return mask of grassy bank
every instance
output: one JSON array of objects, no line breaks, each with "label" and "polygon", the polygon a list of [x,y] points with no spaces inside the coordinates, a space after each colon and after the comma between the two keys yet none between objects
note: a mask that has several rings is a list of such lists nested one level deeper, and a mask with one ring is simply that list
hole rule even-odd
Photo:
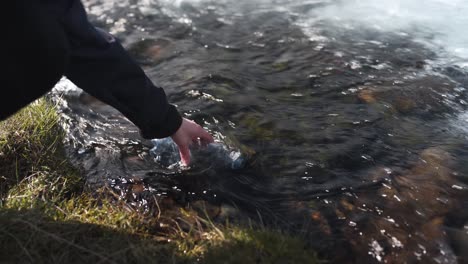
[{"label": "grassy bank", "polygon": [[[220,226],[181,208],[174,208],[150,213],[133,207],[115,198],[111,190],[105,189],[91,192],[84,188],[84,182],[79,173],[65,158],[62,142],[64,134],[57,124],[58,116],[54,109],[44,100],[40,100],[0,124],[0,263],[195,263],[318,263],[315,255],[301,240],[278,232],[255,228],[226,225]],[[178,220],[189,224],[189,230],[180,228]]]}]

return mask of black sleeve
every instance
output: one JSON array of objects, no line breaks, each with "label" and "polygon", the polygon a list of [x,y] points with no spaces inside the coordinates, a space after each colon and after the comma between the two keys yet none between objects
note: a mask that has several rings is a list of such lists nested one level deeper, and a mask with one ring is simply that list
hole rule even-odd
[{"label": "black sleeve", "polygon": [[0,75],[1,90],[0,101],[0,121],[5,119],[50,90],[62,76],[66,66],[69,55],[68,40],[61,24],[49,14],[48,10],[38,1],[22,0],[2,2],[3,13],[0,17],[0,24],[4,26],[2,30],[2,38],[0,42],[0,57],[3,66]]},{"label": "black sleeve", "polygon": [[168,103],[164,90],[154,85],[141,68],[130,56],[118,42],[109,35],[107,38],[88,23],[83,7],[79,1],[74,1],[75,5],[69,9],[71,21],[65,22],[68,27],[66,31],[70,37],[71,49],[69,63],[64,75],[82,89],[104,102],[116,108],[139,128],[144,138],[161,138],[169,136],[175,133],[182,123],[182,119],[175,106]]}]

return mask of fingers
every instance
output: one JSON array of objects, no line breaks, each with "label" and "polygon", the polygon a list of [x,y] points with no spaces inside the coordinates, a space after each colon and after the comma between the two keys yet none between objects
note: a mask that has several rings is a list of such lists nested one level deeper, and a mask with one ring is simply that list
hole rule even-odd
[{"label": "fingers", "polygon": [[215,142],[214,141],[214,137],[213,139],[212,135],[202,128],[200,132],[200,136],[199,134],[198,136],[203,144],[207,144]]},{"label": "fingers", "polygon": [[188,166],[190,163],[190,152],[188,144],[183,146],[179,146],[179,152],[182,164],[185,166]]},{"label": "fingers", "polygon": [[190,163],[190,151],[189,149],[190,145],[198,146],[202,145],[206,145],[214,142],[213,136],[195,122],[184,118],[181,126],[175,134],[171,136],[174,141],[179,147],[179,153],[181,158],[181,162],[187,167]]},{"label": "fingers", "polygon": [[210,134],[204,130],[201,129],[200,133],[197,134],[192,140],[193,145],[203,147],[205,147],[209,144],[214,142],[214,139],[211,134]]}]

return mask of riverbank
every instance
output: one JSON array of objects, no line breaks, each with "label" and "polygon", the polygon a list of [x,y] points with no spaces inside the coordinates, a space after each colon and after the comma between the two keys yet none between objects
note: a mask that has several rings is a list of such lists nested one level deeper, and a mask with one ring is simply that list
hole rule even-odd
[{"label": "riverbank", "polygon": [[222,225],[211,222],[207,210],[202,212],[180,206],[155,203],[155,208],[133,206],[123,201],[110,188],[102,187],[98,191],[86,189],[82,174],[67,161],[62,143],[64,133],[58,124],[59,116],[53,107],[42,98],[0,124],[0,249],[0,262],[7,263],[181,263],[318,263],[316,255],[301,238],[290,236],[281,232],[253,225],[245,226],[226,223]]}]

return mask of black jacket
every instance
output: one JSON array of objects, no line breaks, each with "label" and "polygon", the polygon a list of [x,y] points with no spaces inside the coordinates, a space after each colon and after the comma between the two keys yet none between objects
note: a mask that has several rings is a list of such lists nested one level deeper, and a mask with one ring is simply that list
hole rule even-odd
[{"label": "black jacket", "polygon": [[144,138],[162,138],[172,135],[180,127],[182,119],[175,107],[168,103],[163,89],[154,85],[138,65],[111,35],[93,27],[88,21],[83,5],[79,0],[15,0],[8,3],[5,10],[9,10],[14,16],[7,21],[0,21],[0,23],[11,25],[5,34],[8,41],[1,44],[1,52],[6,58],[6,63],[12,67],[2,76],[3,90],[9,90],[9,97],[0,97],[0,119],[5,118],[46,92],[64,75],[83,90],[117,109],[139,127]]}]

